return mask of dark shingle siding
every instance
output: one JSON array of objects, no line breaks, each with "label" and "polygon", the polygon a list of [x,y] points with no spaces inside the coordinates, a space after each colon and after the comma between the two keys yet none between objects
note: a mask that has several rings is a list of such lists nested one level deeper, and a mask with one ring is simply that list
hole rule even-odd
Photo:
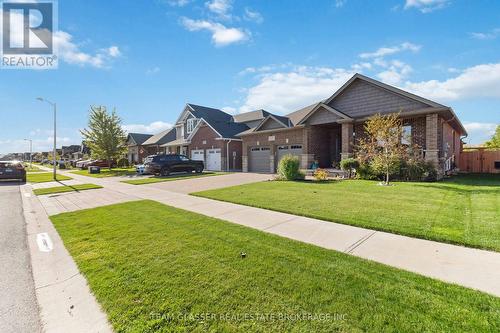
[{"label": "dark shingle siding", "polygon": [[132,138],[137,145],[141,145],[147,140],[153,136],[154,135],[149,134],[133,133],[129,133],[128,135]]}]

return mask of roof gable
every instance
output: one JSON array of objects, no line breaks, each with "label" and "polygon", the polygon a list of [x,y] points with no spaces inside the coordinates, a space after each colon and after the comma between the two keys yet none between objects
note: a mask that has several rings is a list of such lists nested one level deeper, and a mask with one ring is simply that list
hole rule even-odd
[{"label": "roof gable", "polygon": [[377,113],[384,114],[389,113],[413,111],[428,108],[443,108],[445,106],[399,89],[367,77],[360,74],[356,74],[333,95],[325,101],[325,104],[353,118],[359,118],[369,116]]},{"label": "roof gable", "polygon": [[318,103],[312,108],[310,108],[308,113],[303,115],[303,117],[298,124],[306,123],[310,125],[314,125],[330,123],[335,122],[350,121],[354,120],[352,118],[323,103]]},{"label": "roof gable", "polygon": [[253,131],[266,130],[282,128],[286,128],[290,127],[290,122],[288,118],[287,117],[270,114],[264,119],[262,121]]}]

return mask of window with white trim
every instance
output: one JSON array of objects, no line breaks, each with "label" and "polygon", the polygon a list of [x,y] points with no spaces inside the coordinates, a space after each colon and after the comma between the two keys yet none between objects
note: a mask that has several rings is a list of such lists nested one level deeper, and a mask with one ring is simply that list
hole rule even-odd
[{"label": "window with white trim", "polygon": [[195,118],[191,118],[187,120],[187,127],[186,125],[187,130],[187,134],[191,134],[198,123],[199,119]]}]

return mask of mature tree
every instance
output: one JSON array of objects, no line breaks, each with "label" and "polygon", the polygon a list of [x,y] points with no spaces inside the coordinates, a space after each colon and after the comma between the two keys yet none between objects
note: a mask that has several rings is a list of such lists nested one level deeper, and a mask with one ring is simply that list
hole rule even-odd
[{"label": "mature tree", "polygon": [[361,159],[368,160],[375,171],[385,174],[385,185],[389,185],[390,175],[398,170],[401,160],[408,156],[411,150],[409,146],[402,142],[411,142],[409,139],[403,140],[403,125],[398,113],[385,115],[376,114],[366,121],[364,128],[365,130],[364,136],[358,139],[357,147],[357,151]]},{"label": "mature tree", "polygon": [[112,160],[117,160],[123,156],[127,150],[126,143],[126,134],[121,125],[121,120],[114,110],[109,114],[105,106],[91,106],[88,125],[88,129],[81,130],[81,133],[86,144],[90,148],[92,157],[98,159],[107,160],[110,169]]},{"label": "mature tree", "polygon": [[490,148],[500,148],[500,125],[497,125],[495,132],[490,140],[486,142],[486,146]]}]

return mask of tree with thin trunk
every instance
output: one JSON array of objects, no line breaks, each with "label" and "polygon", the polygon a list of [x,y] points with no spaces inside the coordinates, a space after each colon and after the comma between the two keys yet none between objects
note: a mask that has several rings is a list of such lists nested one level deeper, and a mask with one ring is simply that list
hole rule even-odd
[{"label": "tree with thin trunk", "polygon": [[389,185],[391,173],[397,172],[401,160],[408,156],[410,149],[409,145],[402,142],[411,142],[411,140],[403,140],[403,125],[399,113],[384,115],[376,114],[366,121],[364,128],[364,136],[358,139],[357,148],[357,152],[363,160],[368,160],[376,172],[383,173],[385,180],[384,185]]},{"label": "tree with thin trunk", "polygon": [[107,110],[105,106],[91,106],[88,125],[88,129],[80,130],[86,145],[90,148],[92,158],[105,160],[108,162],[108,166],[111,170],[112,161],[120,158],[127,152],[126,141],[126,134],[121,125],[121,121],[114,109],[110,114]]},{"label": "tree with thin trunk", "polygon": [[500,148],[500,125],[497,125],[495,132],[491,139],[485,143],[486,147],[491,148]]}]

